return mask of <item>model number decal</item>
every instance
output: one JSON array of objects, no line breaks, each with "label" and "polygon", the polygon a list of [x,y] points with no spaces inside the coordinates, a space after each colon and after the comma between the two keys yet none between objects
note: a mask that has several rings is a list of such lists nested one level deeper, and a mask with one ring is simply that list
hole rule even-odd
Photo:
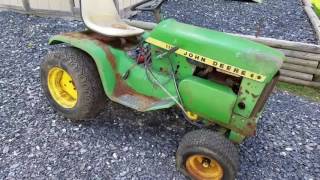
[{"label": "model number decal", "polygon": [[[246,70],[227,64],[218,61],[207,57],[202,56],[198,54],[191,52],[185,50],[180,48],[175,53],[201,63],[206,64],[208,65],[224,71],[231,74],[231,75],[244,77],[250,79],[262,82],[267,78],[263,75],[259,74]],[[146,39],[146,43],[147,42],[158,47],[168,50],[169,50],[175,47],[174,46],[169,44],[150,37]]]}]

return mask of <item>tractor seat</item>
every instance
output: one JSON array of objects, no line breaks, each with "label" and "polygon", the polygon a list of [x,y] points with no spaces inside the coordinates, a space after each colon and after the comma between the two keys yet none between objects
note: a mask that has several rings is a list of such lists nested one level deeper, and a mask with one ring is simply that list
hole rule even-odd
[{"label": "tractor seat", "polygon": [[102,34],[106,36],[117,37],[125,37],[134,36],[142,34],[145,30],[131,26],[122,21],[117,9],[113,0],[81,0],[81,15],[84,22],[87,27],[93,31]]}]

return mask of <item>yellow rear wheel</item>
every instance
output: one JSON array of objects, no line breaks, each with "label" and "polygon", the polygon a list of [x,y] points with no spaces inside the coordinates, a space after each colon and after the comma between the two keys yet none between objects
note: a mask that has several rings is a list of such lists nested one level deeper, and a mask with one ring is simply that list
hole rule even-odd
[{"label": "yellow rear wheel", "polygon": [[61,106],[65,108],[72,108],[76,105],[78,97],[78,93],[75,85],[73,80],[71,76],[68,72],[63,69],[59,67],[53,67],[53,68],[49,70],[47,84],[48,82],[48,88],[54,100]]},{"label": "yellow rear wheel", "polygon": [[103,108],[106,101],[106,97],[102,85],[99,74],[93,59],[81,50],[69,47],[59,48],[48,53],[41,65],[41,83],[44,93],[52,107],[64,116],[72,120],[77,121],[89,120],[97,116]]}]

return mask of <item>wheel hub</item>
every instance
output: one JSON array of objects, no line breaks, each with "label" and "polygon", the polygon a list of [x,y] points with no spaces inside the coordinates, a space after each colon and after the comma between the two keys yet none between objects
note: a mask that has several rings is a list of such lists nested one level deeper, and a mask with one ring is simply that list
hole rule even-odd
[{"label": "wheel hub", "polygon": [[223,170],[220,164],[215,160],[202,155],[194,155],[190,157],[189,157],[186,162],[186,168],[189,174],[194,178],[198,180],[218,180],[222,179],[223,175]]},{"label": "wheel hub", "polygon": [[72,108],[76,105],[78,96],[78,93],[76,87],[70,74],[66,71],[61,68],[57,67],[51,68],[48,74],[48,88],[54,100],[61,106],[65,108]]},{"label": "wheel hub", "polygon": [[208,168],[210,166],[211,160],[207,158],[204,158],[202,161],[202,166],[206,168]]}]

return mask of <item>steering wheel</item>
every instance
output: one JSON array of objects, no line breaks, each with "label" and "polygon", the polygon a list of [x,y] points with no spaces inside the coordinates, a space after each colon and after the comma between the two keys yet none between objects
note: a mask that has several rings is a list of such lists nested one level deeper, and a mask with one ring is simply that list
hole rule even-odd
[{"label": "steering wheel", "polygon": [[130,9],[133,11],[149,11],[153,12],[156,18],[156,21],[159,23],[161,21],[161,17],[160,13],[161,9],[161,5],[167,0],[145,0],[133,5]]}]

